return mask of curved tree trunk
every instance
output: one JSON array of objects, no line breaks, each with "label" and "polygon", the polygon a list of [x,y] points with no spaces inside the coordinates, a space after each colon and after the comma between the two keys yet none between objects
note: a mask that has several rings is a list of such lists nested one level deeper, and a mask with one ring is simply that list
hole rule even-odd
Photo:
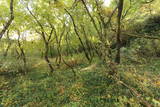
[{"label": "curved tree trunk", "polygon": [[4,34],[7,30],[12,22],[14,18],[13,4],[13,1],[15,0],[11,0],[10,3],[10,18],[6,23],[2,29],[0,33],[0,40],[2,38]]},{"label": "curved tree trunk", "polygon": [[12,43],[9,37],[9,29],[7,32],[7,37],[8,45],[6,49],[5,50],[4,55],[3,53],[4,57],[7,57],[8,53],[9,50],[12,44]]},{"label": "curved tree trunk", "polygon": [[18,46],[20,50],[20,57],[21,57],[23,61],[24,67],[25,72],[27,72],[27,65],[26,56],[24,50],[20,41],[20,31],[18,29],[17,33],[18,31]]}]

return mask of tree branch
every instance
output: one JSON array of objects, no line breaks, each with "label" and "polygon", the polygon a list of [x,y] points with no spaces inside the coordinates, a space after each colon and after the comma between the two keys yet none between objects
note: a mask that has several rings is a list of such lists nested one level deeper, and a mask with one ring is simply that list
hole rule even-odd
[{"label": "tree branch", "polygon": [[0,39],[1,39],[6,31],[7,30],[14,19],[14,15],[13,4],[14,0],[11,0],[10,3],[10,18],[6,23],[0,33]]}]

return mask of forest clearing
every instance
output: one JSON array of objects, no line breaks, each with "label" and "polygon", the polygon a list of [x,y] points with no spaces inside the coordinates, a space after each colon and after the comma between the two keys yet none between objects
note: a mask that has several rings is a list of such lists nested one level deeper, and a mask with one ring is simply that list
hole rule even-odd
[{"label": "forest clearing", "polygon": [[160,107],[160,13],[160,0],[0,0],[0,107]]}]

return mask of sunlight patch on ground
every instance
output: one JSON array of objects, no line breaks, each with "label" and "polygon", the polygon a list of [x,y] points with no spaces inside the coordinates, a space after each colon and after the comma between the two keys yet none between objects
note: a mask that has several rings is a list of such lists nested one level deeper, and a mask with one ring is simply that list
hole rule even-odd
[{"label": "sunlight patch on ground", "polygon": [[33,66],[33,68],[36,68],[40,66],[45,65],[45,61],[43,60],[40,61]]},{"label": "sunlight patch on ground", "polygon": [[89,66],[81,69],[81,71],[85,71],[92,70],[96,68],[97,64],[93,64]]}]

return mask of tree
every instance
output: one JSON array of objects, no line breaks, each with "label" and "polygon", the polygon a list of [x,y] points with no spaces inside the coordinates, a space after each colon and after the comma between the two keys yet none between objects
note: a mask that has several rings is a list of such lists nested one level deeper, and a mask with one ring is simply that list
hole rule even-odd
[{"label": "tree", "polygon": [[5,23],[1,31],[0,32],[0,40],[4,34],[7,30],[12,22],[14,18],[14,14],[13,5],[14,0],[10,0],[10,16],[9,20]]},{"label": "tree", "polygon": [[120,55],[121,43],[121,20],[123,8],[124,0],[119,0],[118,6],[118,10],[117,21],[118,25],[117,30],[117,52],[115,60],[115,62],[119,64],[120,62],[120,57],[121,59]]},{"label": "tree", "polygon": [[[45,44],[45,49],[44,58],[48,65],[50,69],[50,72],[54,72],[55,71],[49,59],[48,55],[49,49],[49,45],[52,35],[54,28],[52,28],[49,34],[49,35],[46,33],[44,28],[40,21],[38,20],[36,16],[32,13],[28,7],[27,8],[27,9],[29,12],[33,17],[36,22],[40,28],[40,33],[37,29],[36,32],[42,36],[44,44]],[[49,36],[47,39],[47,34]]]}]

